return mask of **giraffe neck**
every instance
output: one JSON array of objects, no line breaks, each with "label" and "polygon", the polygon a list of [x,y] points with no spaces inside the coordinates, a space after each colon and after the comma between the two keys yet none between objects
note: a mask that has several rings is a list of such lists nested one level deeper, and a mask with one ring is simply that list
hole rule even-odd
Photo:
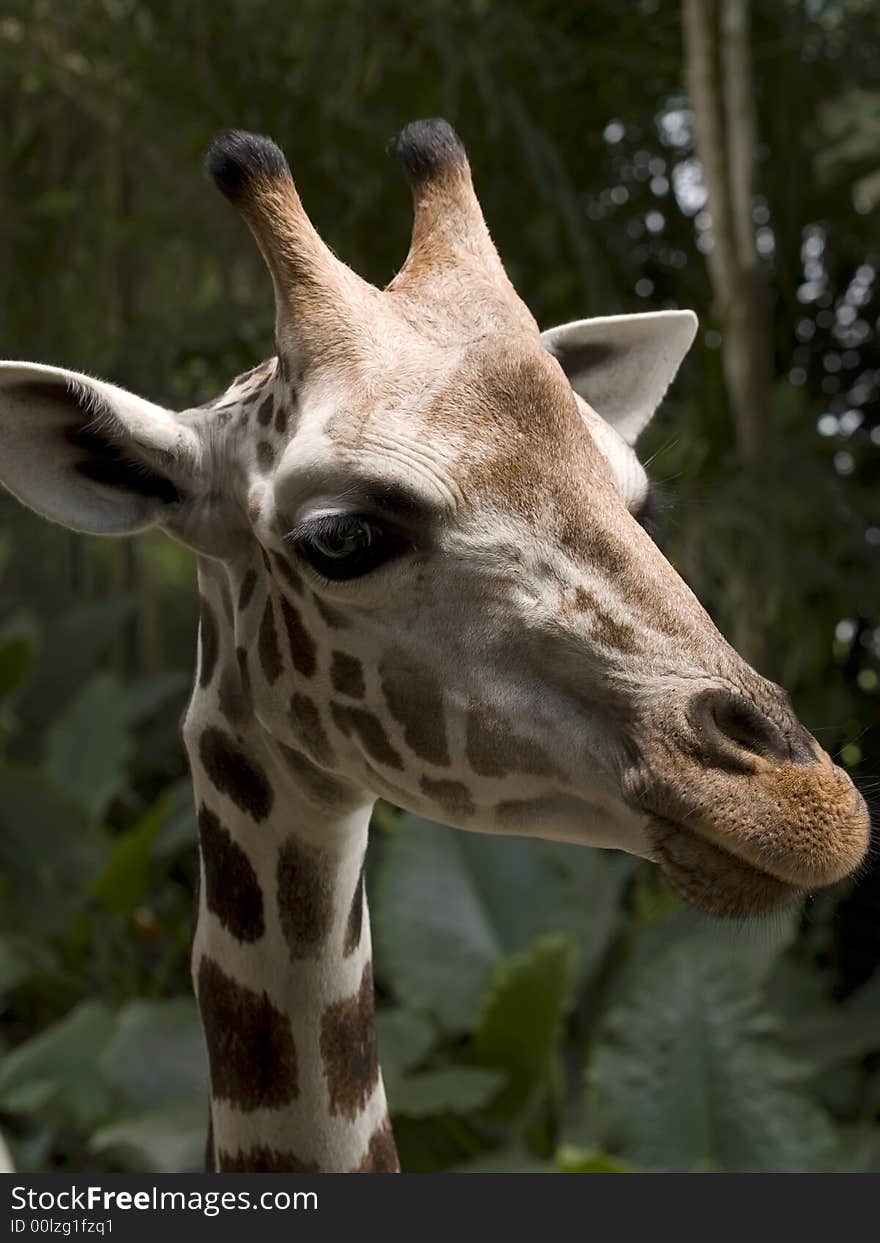
[{"label": "giraffe neck", "polygon": [[308,759],[275,743],[250,709],[247,664],[222,625],[229,587],[222,567],[201,564],[199,578],[202,601],[199,676],[183,728],[193,776],[200,835],[200,885],[191,968],[211,1065],[212,1167],[220,1171],[365,1172],[397,1170],[397,1160],[376,1051],[370,929],[362,876],[372,802],[316,797],[316,772]]}]

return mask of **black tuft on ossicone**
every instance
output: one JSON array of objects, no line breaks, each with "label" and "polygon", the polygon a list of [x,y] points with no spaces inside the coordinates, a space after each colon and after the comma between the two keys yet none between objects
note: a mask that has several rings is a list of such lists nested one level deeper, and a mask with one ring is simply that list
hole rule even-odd
[{"label": "black tuft on ossicone", "polygon": [[251,188],[263,181],[289,177],[290,173],[286,158],[275,142],[268,137],[233,129],[217,134],[206,154],[205,163],[207,170],[222,193],[234,203],[245,197]]},{"label": "black tuft on ossicone", "polygon": [[464,146],[454,129],[447,121],[439,117],[413,121],[388,145],[399,157],[410,180],[417,183],[436,177],[454,169],[467,166],[467,158]]}]

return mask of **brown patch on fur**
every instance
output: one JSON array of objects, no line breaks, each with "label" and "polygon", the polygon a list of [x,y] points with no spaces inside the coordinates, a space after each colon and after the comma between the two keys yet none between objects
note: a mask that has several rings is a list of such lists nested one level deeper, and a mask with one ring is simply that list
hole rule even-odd
[{"label": "brown patch on fur", "polygon": [[366,858],[364,857],[357,879],[346,926],[343,951],[345,957],[350,956],[358,947],[360,943],[362,932],[364,904],[364,883]]},{"label": "brown patch on fur", "polygon": [[274,395],[270,392],[261,404],[257,412],[257,420],[260,425],[264,427],[268,426],[272,420],[274,413],[274,408],[275,402]]},{"label": "brown patch on fur", "polygon": [[379,1070],[374,1022],[374,1000],[372,970],[369,962],[365,965],[359,992],[352,997],[327,1006],[321,1021],[320,1047],[329,1091],[330,1113],[354,1120],[366,1105],[379,1079]]},{"label": "brown patch on fur", "polygon": [[425,666],[394,657],[385,659],[380,666],[383,694],[394,718],[404,727],[404,737],[407,744],[417,756],[439,766],[449,766],[450,759],[446,737],[442,687],[437,678]]},{"label": "brown patch on fur", "polygon": [[435,780],[423,775],[420,781],[420,787],[424,794],[440,805],[443,811],[453,818],[468,817],[473,815],[476,809],[470,792],[464,784],[455,781]]},{"label": "brown patch on fur", "polygon": [[316,1174],[321,1172],[318,1163],[311,1161],[304,1161],[288,1150],[275,1150],[262,1145],[256,1145],[249,1149],[233,1154],[221,1149],[218,1154],[218,1171],[222,1173],[289,1174]]},{"label": "brown patch on fur", "polygon": [[206,905],[227,930],[240,941],[251,942],[261,939],[265,930],[262,894],[255,871],[246,855],[236,843],[215,814],[202,803],[198,813],[199,834],[204,869]]},{"label": "brown patch on fur", "polygon": [[344,809],[353,806],[356,800],[356,791],[341,779],[331,776],[313,763],[307,756],[279,742],[277,746],[281,755],[303,793],[313,804],[321,808]]},{"label": "brown patch on fur", "polygon": [[260,993],[239,984],[222,970],[212,959],[204,957],[199,966],[197,987],[198,999],[208,1050],[213,1098],[226,1101],[245,1112],[288,1105],[298,1097],[297,1056],[289,1019],[272,1004],[265,992]]},{"label": "brown patch on fur", "polygon": [[286,583],[296,594],[301,595],[303,591],[303,585],[302,578],[287,558],[274,552],[273,559],[276,568]]},{"label": "brown patch on fur", "polygon": [[259,471],[264,474],[268,473],[273,467],[275,463],[275,450],[272,444],[267,441],[259,441],[256,448],[257,464]]},{"label": "brown patch on fur", "polygon": [[334,753],[323,726],[318,707],[308,696],[295,692],[291,698],[290,712],[293,725],[298,734],[298,740],[311,757],[328,765],[334,762]]},{"label": "brown patch on fur", "polygon": [[233,727],[238,727],[250,720],[253,714],[253,705],[247,661],[247,654],[244,648],[238,647],[236,651],[236,662],[227,664],[221,676],[218,690],[219,706],[221,712]]},{"label": "brown patch on fur", "polygon": [[277,866],[277,887],[280,923],[292,958],[297,960],[316,956],[330,929],[333,911],[332,890],[324,856],[313,846],[290,835],[283,844],[279,852]]},{"label": "brown patch on fur", "polygon": [[400,1169],[398,1157],[390,1120],[387,1116],[371,1137],[367,1150],[354,1173],[399,1173]]},{"label": "brown patch on fur", "polygon": [[272,684],[276,681],[282,670],[282,663],[275,625],[273,603],[270,595],[266,600],[259,630],[258,647],[260,662],[267,681]]},{"label": "brown patch on fur", "polygon": [[330,676],[334,689],[339,693],[355,699],[363,699],[365,692],[365,684],[362,664],[357,658],[339,650],[333,650],[330,671]]},{"label": "brown patch on fur", "polygon": [[346,629],[349,625],[349,620],[333,606],[325,602],[318,596],[313,593],[312,600],[319,615],[328,627],[332,629]]},{"label": "brown patch on fur", "polygon": [[252,570],[247,572],[242,580],[239,592],[238,601],[237,605],[239,612],[244,612],[248,607],[253,596],[257,580],[257,574]]},{"label": "brown patch on fur", "polygon": [[205,598],[200,596],[199,608],[200,612],[200,653],[199,685],[204,688],[209,684],[213,676],[217,661],[219,649],[219,638],[216,620],[213,610]]},{"label": "brown patch on fur", "polygon": [[275,430],[278,435],[282,435],[286,432],[288,424],[288,410],[286,405],[282,400],[277,407],[275,418]]},{"label": "brown patch on fur", "polygon": [[575,591],[573,606],[577,611],[589,614],[592,620],[591,629],[591,636],[604,646],[628,654],[637,654],[642,650],[635,629],[627,623],[615,620],[604,608],[594,593],[578,585]]},{"label": "brown patch on fur", "polygon": [[363,708],[338,704],[334,702],[331,706],[331,712],[335,723],[342,733],[347,736],[355,735],[360,741],[368,754],[379,763],[397,769],[402,769],[403,765],[399,754],[391,744],[380,720],[374,714]]},{"label": "brown patch on fur", "polygon": [[198,746],[200,760],[206,774],[216,789],[227,795],[236,806],[259,822],[267,817],[273,805],[273,792],[264,772],[254,760],[241,750],[230,736],[216,727],[207,727],[200,736]]},{"label": "brown patch on fur", "polygon": [[306,677],[310,677],[314,674],[316,666],[316,650],[314,641],[304,625],[297,609],[283,596],[281,602],[282,615],[287,634],[291,658],[295,669]]},{"label": "brown patch on fur", "polygon": [[526,774],[547,777],[559,776],[558,770],[546,754],[537,744],[513,734],[506,723],[488,713],[484,705],[473,700],[470,706],[466,724],[466,757],[473,770],[483,776],[502,777],[510,773]]}]

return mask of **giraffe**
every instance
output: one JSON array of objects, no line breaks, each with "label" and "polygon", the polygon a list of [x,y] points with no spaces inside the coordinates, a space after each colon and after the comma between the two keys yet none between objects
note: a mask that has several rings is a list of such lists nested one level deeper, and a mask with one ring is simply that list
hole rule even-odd
[{"label": "giraffe", "polygon": [[411,123],[395,142],[413,193],[414,223],[408,258],[385,290],[368,285],[329,251],[306,216],[284,155],[270,139],[233,130],[218,137],[206,158],[210,174],[250,227],[273,279],[277,352],[206,405],[174,413],[110,384],[53,366],[14,362],[0,365],[0,480],[24,503],[51,520],[90,534],[129,534],[157,526],[196,552],[201,605],[196,680],[183,725],[198,814],[200,866],[192,974],[209,1056],[211,1091],[210,1168],[217,1171],[396,1172],[398,1163],[377,1055],[364,863],[371,809],[377,797],[463,830],[531,835],[626,851],[653,860],[692,904],[721,916],[772,910],[854,871],[868,847],[868,814],[859,794],[796,718],[787,695],[739,658],[643,527],[651,489],[633,447],[678,369],[697,328],[692,312],[670,311],[578,321],[542,333],[508,280],[481,213],[463,144],[444,120]]}]

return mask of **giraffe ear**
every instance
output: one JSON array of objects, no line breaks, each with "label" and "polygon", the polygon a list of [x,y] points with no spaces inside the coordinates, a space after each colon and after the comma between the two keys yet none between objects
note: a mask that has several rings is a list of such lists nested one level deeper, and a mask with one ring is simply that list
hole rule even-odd
[{"label": "giraffe ear", "polygon": [[632,446],[657,408],[694,339],[698,323],[696,315],[690,310],[669,310],[657,312],[604,317],[572,322],[548,330],[541,335],[546,349],[557,358],[576,392]]},{"label": "giraffe ear", "polygon": [[75,372],[37,364],[2,362],[0,366],[0,482],[27,506],[51,520],[77,531],[98,534],[128,534],[162,521],[180,501],[183,484],[195,460],[195,439],[191,431],[172,413],[119,388]]}]

